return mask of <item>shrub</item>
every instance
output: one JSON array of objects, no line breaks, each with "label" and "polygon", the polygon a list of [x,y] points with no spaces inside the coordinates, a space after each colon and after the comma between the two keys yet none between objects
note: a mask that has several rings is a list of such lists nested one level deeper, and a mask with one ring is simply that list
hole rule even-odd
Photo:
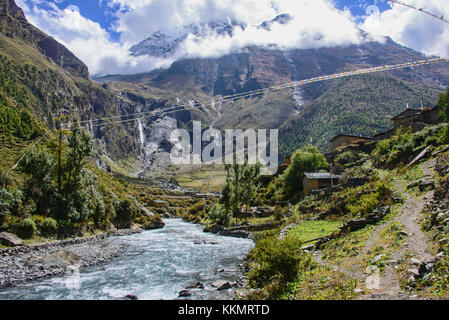
[{"label": "shrub", "polygon": [[411,160],[417,153],[426,147],[431,145],[435,146],[449,142],[449,130],[447,125],[444,124],[436,126],[429,126],[413,134],[411,128],[399,128],[391,138],[379,141],[372,153],[373,158],[376,165],[392,168],[403,162],[404,163]]},{"label": "shrub", "polygon": [[199,201],[201,202],[198,202],[189,207],[188,212],[188,214],[193,215],[204,215],[205,209],[206,209],[206,205],[203,201]]},{"label": "shrub", "polygon": [[134,220],[137,216],[139,212],[139,208],[137,206],[135,202],[129,199],[122,199],[118,204],[116,210],[115,208],[116,214],[116,216],[114,220],[114,223],[117,227],[122,228],[129,228],[132,224]]},{"label": "shrub", "polygon": [[0,190],[0,195],[1,199],[0,204],[0,225],[3,224],[6,219],[6,217],[10,215],[11,211],[11,203],[12,195],[5,190]]},{"label": "shrub", "polygon": [[37,228],[33,220],[29,218],[25,218],[21,223],[18,228],[18,234],[21,238],[25,239],[29,239],[33,237],[37,230]]},{"label": "shrub", "polygon": [[271,237],[260,240],[254,249],[250,252],[249,257],[251,261],[252,268],[248,273],[250,285],[261,288],[273,281],[278,281],[281,287],[295,280],[299,271],[304,272],[313,267],[313,261],[310,254],[304,253],[301,249],[301,243],[297,236],[288,235],[282,239],[277,239],[277,237]]},{"label": "shrub", "polygon": [[208,218],[213,222],[225,227],[229,226],[230,223],[232,218],[231,214],[227,213],[226,210],[217,204],[213,205],[215,206],[212,206],[208,213]]},{"label": "shrub", "polygon": [[375,164],[388,167],[393,167],[402,162],[407,161],[412,154],[414,149],[414,140],[411,128],[407,128],[405,129],[401,127],[396,132],[391,138],[379,141],[376,146],[372,153],[374,160]]},{"label": "shrub", "polygon": [[353,163],[357,161],[361,158],[360,154],[355,152],[356,151],[346,151],[336,156],[335,161],[335,163],[339,164],[342,166]]},{"label": "shrub", "polygon": [[390,204],[392,196],[392,192],[388,185],[384,182],[380,182],[375,185],[375,191],[368,194],[364,194],[354,199],[355,200],[347,205],[347,209],[354,215],[364,216],[370,213],[375,209],[385,205]]},{"label": "shrub", "polygon": [[55,234],[57,230],[58,226],[57,221],[52,218],[45,218],[42,223],[41,230],[43,235],[48,236]]}]

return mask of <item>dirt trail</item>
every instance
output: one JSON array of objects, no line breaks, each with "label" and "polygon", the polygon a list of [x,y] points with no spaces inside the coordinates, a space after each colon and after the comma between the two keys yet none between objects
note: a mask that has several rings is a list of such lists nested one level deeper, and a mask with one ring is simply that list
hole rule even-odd
[{"label": "dirt trail", "polygon": [[[420,214],[425,205],[425,202],[433,196],[433,191],[428,192],[422,196],[418,198],[407,192],[399,182],[395,181],[396,186],[405,198],[405,202],[399,215],[389,221],[379,225],[368,240],[356,259],[361,259],[375,244],[383,231],[392,223],[396,221],[401,223],[404,227],[404,230],[408,235],[401,247],[390,254],[390,260],[381,276],[379,288],[371,291],[359,297],[362,300],[375,300],[380,299],[385,300],[408,299],[414,299],[410,295],[402,291],[400,287],[397,270],[398,260],[402,258],[406,252],[409,252],[412,256],[421,261],[426,261],[432,258],[427,242],[425,234],[421,231]],[[329,267],[359,281],[360,287],[364,287],[368,274],[353,270],[347,270],[322,260],[322,252],[316,252],[315,257],[316,261],[321,264]],[[423,180],[433,177],[432,169],[435,164],[435,160],[431,160],[423,165]]]}]

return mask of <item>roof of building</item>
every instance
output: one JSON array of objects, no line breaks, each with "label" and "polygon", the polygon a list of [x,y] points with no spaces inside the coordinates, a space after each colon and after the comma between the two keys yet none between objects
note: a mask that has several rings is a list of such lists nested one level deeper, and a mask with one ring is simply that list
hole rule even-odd
[{"label": "roof of building", "polygon": [[347,134],[339,134],[337,135],[330,140],[330,142],[334,141],[335,140],[339,137],[348,137],[361,139],[366,140],[372,140],[372,138],[364,136],[360,136]]},{"label": "roof of building", "polygon": [[428,107],[424,108],[424,110],[419,109],[415,109],[411,108],[405,110],[393,117],[392,120],[397,120],[406,118],[428,112],[438,108],[440,107],[438,105],[433,107]]},{"label": "roof of building", "polygon": [[332,174],[332,177],[330,173],[326,172],[323,173],[307,173],[303,174],[309,179],[318,179],[316,180],[323,179],[340,179],[343,177],[340,175]]},{"label": "roof of building", "polygon": [[374,137],[376,137],[386,134],[388,134],[395,131],[396,129],[394,128],[392,128],[386,131],[375,134]]}]

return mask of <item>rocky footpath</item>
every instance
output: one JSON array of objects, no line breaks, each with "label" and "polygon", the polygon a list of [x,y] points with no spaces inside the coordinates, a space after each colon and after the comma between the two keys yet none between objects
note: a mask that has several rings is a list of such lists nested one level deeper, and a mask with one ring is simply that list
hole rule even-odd
[{"label": "rocky footpath", "polygon": [[105,233],[89,237],[49,242],[42,244],[19,246],[0,250],[0,288],[19,284],[25,282],[63,274],[72,270],[103,263],[119,256],[127,246],[125,244],[117,243],[113,243],[106,240],[111,236],[123,236],[143,231],[140,229],[132,230],[121,230],[111,233]]},{"label": "rocky footpath", "polygon": [[[443,283],[447,281],[447,275],[446,271],[449,264],[449,154],[446,153],[439,156],[436,161],[435,170],[440,179],[438,185],[434,187],[433,197],[426,202],[421,213],[424,218],[422,228],[427,234],[434,245],[434,250],[438,252],[433,258],[421,261],[413,258],[407,271],[408,278],[407,287],[412,288],[422,285],[427,286],[432,286],[435,282],[439,282]],[[440,153],[447,151],[445,147]]]}]

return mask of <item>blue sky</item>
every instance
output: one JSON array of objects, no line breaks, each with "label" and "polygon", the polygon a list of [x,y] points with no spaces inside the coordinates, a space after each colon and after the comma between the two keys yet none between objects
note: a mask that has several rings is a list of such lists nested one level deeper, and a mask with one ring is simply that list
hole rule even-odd
[{"label": "blue sky", "polygon": [[[279,46],[295,48],[311,48],[358,43],[357,30],[364,29],[375,40],[381,41],[383,36],[390,36],[394,41],[427,54],[449,56],[449,26],[420,12],[398,5],[392,6],[385,0],[188,0],[16,0],[17,4],[22,7],[29,21],[63,43],[87,64],[92,74],[129,73],[148,71],[155,68],[168,66],[178,58],[216,56],[221,52],[228,53],[233,50],[238,50],[247,45],[268,45],[267,41],[274,41]],[[238,35],[235,39],[209,39],[208,45],[199,47],[191,43],[184,44],[184,51],[169,59],[157,59],[153,57],[137,58],[130,55],[128,49],[133,45],[145,39],[157,30],[183,26],[194,23],[214,21],[228,17],[253,25],[272,18],[281,13],[289,13],[295,17],[295,22],[287,29],[279,33],[265,34],[255,32]],[[408,3],[449,18],[449,0],[403,0]],[[315,38],[323,39],[318,43]]]}]

